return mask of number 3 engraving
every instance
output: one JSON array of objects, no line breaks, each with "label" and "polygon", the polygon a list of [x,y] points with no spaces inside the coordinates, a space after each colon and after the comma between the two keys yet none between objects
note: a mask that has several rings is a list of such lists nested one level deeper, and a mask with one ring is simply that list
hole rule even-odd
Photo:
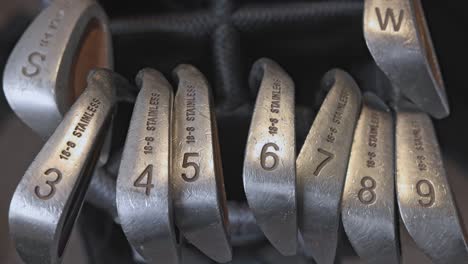
[{"label": "number 3 engraving", "polygon": [[41,193],[41,187],[36,185],[34,190],[36,195],[39,199],[46,200],[52,198],[56,191],[56,187],[55,186],[61,181],[62,177],[62,173],[57,169],[53,168],[50,168],[44,172],[44,175],[48,175],[52,173],[54,173],[56,176],[54,180],[46,180],[46,184],[48,185],[50,190],[48,193],[44,194]]}]

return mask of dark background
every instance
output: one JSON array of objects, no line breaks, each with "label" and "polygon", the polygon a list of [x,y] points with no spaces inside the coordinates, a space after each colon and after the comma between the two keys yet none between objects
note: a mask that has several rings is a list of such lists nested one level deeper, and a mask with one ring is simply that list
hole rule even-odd
[{"label": "dark background", "polygon": [[[205,74],[212,85],[214,92],[227,195],[230,200],[243,201],[242,172],[243,155],[252,106],[256,93],[249,89],[247,80],[250,68],[254,61],[261,57],[269,57],[277,61],[291,75],[296,85],[296,116],[298,146],[299,150],[319,106],[322,94],[319,88],[320,78],[326,71],[334,67],[343,68],[352,74],[363,90],[375,90],[372,74],[375,67],[366,48],[362,33],[362,16],[361,12],[317,12],[316,17],[307,16],[301,17],[301,7],[298,3],[324,2],[331,3],[363,3],[359,1],[288,1],[246,0],[238,1],[220,15],[221,19],[214,19],[216,12],[203,16],[217,1],[220,6],[224,0],[202,1],[138,1],[116,1],[106,0],[101,2],[110,18],[114,44],[115,70],[133,82],[135,74],[143,67],[154,67],[170,78],[172,69],[180,63],[192,63]],[[468,195],[465,191],[468,187],[468,128],[466,115],[468,111],[465,64],[468,58],[467,22],[466,9],[462,1],[424,1],[423,5],[445,82],[451,108],[451,117],[435,122],[451,184],[464,219],[468,219]],[[2,170],[0,192],[0,263],[17,263],[16,256],[8,238],[7,215],[9,201],[17,183],[43,142],[12,113],[0,90],[0,156]],[[0,0],[0,69],[2,70],[10,52],[22,32],[47,1],[27,0],[6,1]],[[290,8],[293,16],[282,19],[267,18],[265,24],[253,24],[233,23],[227,14],[233,13],[237,8],[253,5],[263,7],[283,5],[285,9]],[[130,104],[119,107],[114,145],[115,149],[122,147],[131,108]],[[402,229],[403,263],[427,263],[427,259],[416,249],[414,244]],[[77,234],[69,247],[65,263],[84,263],[84,257],[79,257],[89,245]],[[266,263],[281,263],[286,260],[277,256],[269,249],[260,248],[265,252]],[[110,251],[122,245],[109,243],[103,235],[100,247],[103,251]],[[355,258],[345,245],[342,254],[343,263],[355,263]],[[229,32],[232,28],[219,29],[221,24],[234,25],[234,32]],[[198,13],[202,14],[194,22],[188,18]],[[120,252],[117,256],[128,254],[128,249]],[[172,18],[177,18],[178,23],[170,23]],[[125,263],[123,256],[118,263]]]}]

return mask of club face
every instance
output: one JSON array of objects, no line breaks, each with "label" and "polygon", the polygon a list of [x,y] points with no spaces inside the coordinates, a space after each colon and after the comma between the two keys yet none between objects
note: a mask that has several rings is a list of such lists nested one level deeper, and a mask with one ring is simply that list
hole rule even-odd
[{"label": "club face", "polygon": [[74,104],[32,163],[21,180],[14,194],[10,205],[9,218],[10,233],[14,240],[18,253],[26,263],[60,263],[69,236],[83,201],[92,170],[99,154],[106,128],[110,120],[113,107],[115,101],[114,88],[115,84],[111,73],[104,70],[97,70],[89,76],[87,88]]},{"label": "club face", "polygon": [[431,258],[434,263],[468,263],[467,235],[460,220],[447,177],[432,121],[428,115],[420,111],[410,102],[402,101],[398,107],[396,118],[396,181],[398,202],[401,217],[409,233],[420,249]]},{"label": "club face", "polygon": [[258,224],[268,239],[278,251],[284,255],[295,255],[297,250],[297,216],[295,160],[296,154],[295,144],[294,103],[294,83],[284,70],[274,62],[268,59],[260,59],[254,65],[251,72],[251,83],[259,88],[248,137],[245,155],[243,175],[244,187],[249,206],[252,210]]},{"label": "club face", "polygon": [[401,93],[424,111],[436,118],[442,118],[448,116],[450,110],[441,73],[438,64],[420,0],[366,0],[364,12],[364,33],[368,48],[377,64],[387,76],[395,87],[401,90]]},{"label": "club face", "polygon": [[363,95],[363,104],[359,119],[354,134],[354,138],[351,150],[346,179],[342,200],[342,220],[345,231],[353,247],[359,256],[368,263],[400,263],[398,227],[396,215],[395,194],[394,147],[394,125],[392,112],[375,94],[367,93]]},{"label": "club face", "polygon": [[217,144],[217,134],[212,107],[210,88],[205,78],[195,67],[188,65],[179,65],[174,71],[174,76],[178,83],[178,88],[174,102],[174,107],[173,157],[171,181],[173,188],[174,210],[177,226],[186,239],[210,258],[219,262],[229,262],[232,258],[232,252],[228,232],[228,219],[220,156]]},{"label": "club face", "polygon": [[299,228],[304,241],[305,252],[313,256],[318,263],[334,263],[338,237],[339,219],[341,208],[341,199],[353,135],[361,105],[361,95],[358,87],[350,75],[340,70],[332,70],[327,73],[323,79],[323,85],[330,89],[317,115],[296,161],[297,171],[299,211]]},{"label": "club face", "polygon": [[141,88],[135,104],[117,179],[116,198],[117,209],[122,229],[134,248],[144,257],[147,263],[179,263],[180,256],[175,229],[173,222],[172,198],[169,179],[171,158],[171,145],[173,93],[171,86],[161,73],[151,69],[143,69],[137,76],[137,83]]},{"label": "club face", "polygon": [[11,107],[24,122],[42,137],[46,139],[51,135],[67,111],[86,86],[86,78],[89,71],[94,68],[112,68],[113,62],[111,41],[106,16],[97,3],[89,0],[80,0],[74,1],[60,0],[54,2],[41,13],[31,24],[20,39],[11,54],[5,68],[3,83],[5,95]]}]

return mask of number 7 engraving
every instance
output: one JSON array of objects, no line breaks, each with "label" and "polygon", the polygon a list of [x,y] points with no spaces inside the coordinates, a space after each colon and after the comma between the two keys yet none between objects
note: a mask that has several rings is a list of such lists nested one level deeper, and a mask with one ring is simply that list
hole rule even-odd
[{"label": "number 7 engraving", "polygon": [[313,176],[318,176],[320,172],[324,167],[327,163],[328,163],[334,158],[334,154],[325,150],[321,148],[318,148],[317,151],[322,154],[326,156],[324,160],[319,164],[313,174],[315,175]]}]

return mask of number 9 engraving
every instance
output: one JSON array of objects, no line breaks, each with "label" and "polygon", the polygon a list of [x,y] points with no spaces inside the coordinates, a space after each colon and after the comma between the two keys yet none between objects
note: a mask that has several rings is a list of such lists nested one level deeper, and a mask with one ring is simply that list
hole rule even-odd
[{"label": "number 9 engraving", "polygon": [[62,173],[58,169],[52,168],[50,168],[43,173],[46,175],[48,175],[54,172],[56,176],[54,180],[46,180],[46,184],[50,187],[50,191],[46,194],[42,194],[40,190],[41,190],[40,186],[35,186],[34,192],[39,199],[46,200],[52,198],[56,191],[56,184],[57,184],[61,181],[62,177]]},{"label": "number 9 engraving", "polygon": [[430,181],[426,180],[421,180],[417,182],[416,186],[416,190],[419,196],[423,197],[424,198],[429,198],[429,200],[427,200],[419,199],[418,201],[421,206],[426,208],[431,206],[434,205],[435,201],[435,192],[434,187]]},{"label": "number 9 engraving", "polygon": [[[267,151],[269,147],[273,147],[275,149],[274,150],[278,151],[279,149],[278,145],[274,143],[268,143],[264,145],[261,151],[260,159],[260,163],[262,168],[267,171],[271,171],[277,168],[279,159],[278,155],[272,152],[267,152]],[[271,166],[267,166],[266,163],[266,161],[267,157],[271,157],[273,159],[273,163]]]}]

